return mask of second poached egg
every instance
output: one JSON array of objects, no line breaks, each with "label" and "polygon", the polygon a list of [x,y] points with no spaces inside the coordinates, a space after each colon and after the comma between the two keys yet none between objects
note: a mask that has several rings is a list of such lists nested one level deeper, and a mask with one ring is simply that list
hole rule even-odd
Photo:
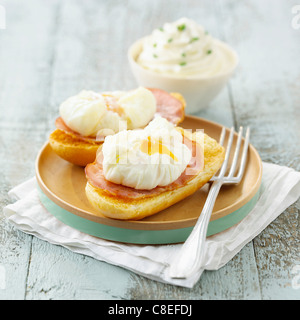
[{"label": "second poached egg", "polygon": [[135,129],[144,127],[152,120],[156,110],[156,101],[152,92],[146,88],[140,87],[138,89],[126,92],[123,91],[109,92],[101,94],[91,91],[83,90],[78,94],[69,98],[60,105],[60,115],[68,127],[81,135],[95,137],[100,134],[105,130],[109,129],[111,134],[116,133],[125,129]]}]

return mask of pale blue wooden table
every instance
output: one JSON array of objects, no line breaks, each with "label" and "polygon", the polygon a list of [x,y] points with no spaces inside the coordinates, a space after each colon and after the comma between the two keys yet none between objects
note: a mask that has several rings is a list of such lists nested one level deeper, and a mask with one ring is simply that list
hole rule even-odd
[{"label": "pale blue wooden table", "polygon": [[[151,32],[153,28],[186,15],[204,26],[214,36],[227,42],[236,49],[240,57],[240,64],[236,74],[227,87],[208,108],[196,115],[230,126],[252,126],[252,143],[258,150],[263,160],[300,169],[300,58],[300,19],[297,14],[296,2],[283,0],[271,1],[250,0],[246,1],[146,0],[141,1],[69,0],[0,0],[0,7],[6,14],[6,29],[0,29],[0,204],[2,208],[11,201],[7,194],[12,187],[33,176],[35,157],[54,127],[53,123],[58,111],[58,105],[66,98],[85,88],[93,90],[103,90],[130,89],[136,86],[128,65],[126,56],[129,45],[135,40]],[[0,290],[0,299],[182,299],[300,299],[299,280],[299,213],[300,201],[289,208],[220,270],[205,272],[200,280],[192,290],[155,282],[118,267],[107,264],[48,243],[18,231],[6,222],[1,209],[0,218],[0,268],[2,275]]]}]

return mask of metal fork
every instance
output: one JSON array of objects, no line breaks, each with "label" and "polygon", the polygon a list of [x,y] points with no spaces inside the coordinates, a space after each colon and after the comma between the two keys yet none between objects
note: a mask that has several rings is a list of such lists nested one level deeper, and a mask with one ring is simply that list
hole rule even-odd
[{"label": "metal fork", "polygon": [[[211,180],[213,182],[209,191],[205,204],[196,224],[190,235],[183,245],[180,251],[170,265],[169,274],[171,278],[186,278],[194,273],[198,271],[202,272],[201,263],[205,253],[204,248],[208,225],[214,205],[220,189],[223,184],[236,184],[240,182],[243,176],[245,169],[247,158],[250,135],[250,128],[246,129],[244,144],[241,156],[239,159],[243,131],[243,127],[240,127],[238,135],[235,150],[229,172],[226,176],[226,173],[233,143],[234,132],[234,128],[231,128],[229,135],[224,161],[219,171]],[[226,128],[223,127],[220,138],[220,143],[223,147],[226,134]],[[237,174],[235,175],[239,163],[239,169]]]}]

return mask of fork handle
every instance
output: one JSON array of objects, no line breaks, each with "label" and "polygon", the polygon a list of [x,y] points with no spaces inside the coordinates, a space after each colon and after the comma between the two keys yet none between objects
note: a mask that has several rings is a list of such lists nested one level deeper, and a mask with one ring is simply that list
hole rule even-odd
[{"label": "fork handle", "polygon": [[207,229],[217,196],[222,185],[222,181],[216,179],[213,183],[210,189],[204,206],[200,216],[197,222],[190,235],[181,248],[178,254],[170,265],[169,274],[171,278],[186,278],[190,275],[199,270],[201,266],[201,262],[205,253],[204,248],[205,241],[207,232]]}]

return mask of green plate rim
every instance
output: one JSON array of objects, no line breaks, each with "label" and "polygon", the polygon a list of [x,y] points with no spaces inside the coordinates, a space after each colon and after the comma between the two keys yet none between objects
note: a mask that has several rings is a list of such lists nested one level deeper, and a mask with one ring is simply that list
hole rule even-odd
[{"label": "green plate rim", "polygon": [[[149,245],[160,244],[171,244],[184,242],[192,231],[193,227],[189,227],[164,230],[144,230],[121,228],[98,223],[84,218],[70,212],[62,208],[47,197],[43,192],[41,188],[37,185],[40,200],[49,213],[65,224],[86,234],[107,240],[135,244],[145,244]],[[260,195],[260,187],[255,195],[242,207],[225,216],[209,222],[207,236],[211,236],[221,232],[237,224],[248,215],[255,205]]]}]

